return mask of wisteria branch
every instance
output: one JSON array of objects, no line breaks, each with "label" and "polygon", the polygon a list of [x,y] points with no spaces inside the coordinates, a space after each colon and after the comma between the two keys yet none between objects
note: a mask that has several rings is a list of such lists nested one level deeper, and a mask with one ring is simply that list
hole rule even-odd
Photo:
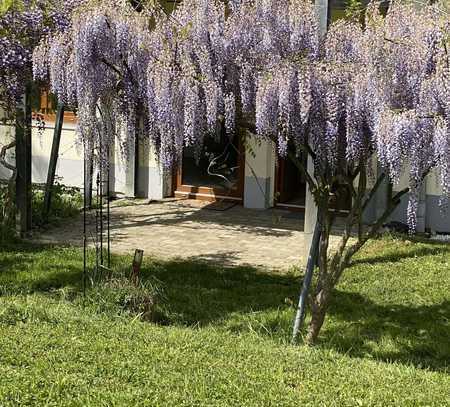
[{"label": "wisteria branch", "polygon": [[2,147],[0,151],[0,164],[2,165],[9,170],[13,172],[13,178],[15,178],[16,172],[16,167],[10,164],[6,161],[6,154],[8,150],[14,148],[16,145],[16,141],[12,141],[12,142],[6,145],[2,146]]}]

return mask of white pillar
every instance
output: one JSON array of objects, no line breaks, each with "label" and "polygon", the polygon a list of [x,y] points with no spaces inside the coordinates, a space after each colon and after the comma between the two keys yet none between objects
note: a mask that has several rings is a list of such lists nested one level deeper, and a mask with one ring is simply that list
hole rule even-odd
[{"label": "white pillar", "polygon": [[126,198],[132,198],[136,197],[137,193],[136,188],[136,175],[137,177],[136,166],[138,157],[136,157],[136,150],[135,146],[130,146],[128,154],[128,159],[124,162],[125,168],[124,167],[125,177],[125,186],[124,190]]},{"label": "white pillar", "polygon": [[266,209],[273,206],[275,178],[275,151],[272,143],[264,140],[258,140],[253,136],[247,134],[247,143],[249,150],[245,157],[245,171],[244,194],[244,205],[246,208],[259,209]]},{"label": "white pillar", "polygon": [[424,233],[426,228],[426,209],[427,211],[426,202],[426,179],[423,184],[420,188],[419,195],[418,209],[417,214],[417,218],[416,231],[420,233]]},{"label": "white pillar", "polygon": [[[317,220],[318,210],[312,194],[308,183],[306,187],[305,208],[304,236],[305,240],[305,255],[308,256],[310,249],[312,241],[314,230]],[[312,158],[309,155],[307,165],[307,170],[311,177],[314,173],[314,166]]]},{"label": "white pillar", "polygon": [[320,30],[322,35],[326,34],[327,29],[328,17],[328,6],[329,0],[315,0],[316,15],[318,20]]},{"label": "white pillar", "polygon": [[[308,256],[310,249],[314,230],[317,219],[317,207],[309,187],[307,183],[305,205],[305,222],[304,226],[305,246],[305,255]],[[318,19],[321,35],[325,34],[327,29],[328,13],[328,0],[316,0],[315,3],[317,19]],[[314,166],[312,158],[308,155],[307,170],[312,177],[314,173]]]},{"label": "white pillar", "polygon": [[125,159],[123,152],[120,147],[121,140],[118,136],[114,142],[110,144],[110,190],[112,194],[118,197],[134,197],[135,195],[134,181],[135,173],[135,149],[130,149],[128,160]]},{"label": "white pillar", "polygon": [[161,165],[157,161],[155,152],[153,147],[149,146],[148,151],[148,165],[142,169],[147,172],[148,176],[147,182],[148,182],[148,195],[149,200],[159,200],[166,197],[170,195],[172,191],[171,192],[172,177],[170,171],[164,171]]}]

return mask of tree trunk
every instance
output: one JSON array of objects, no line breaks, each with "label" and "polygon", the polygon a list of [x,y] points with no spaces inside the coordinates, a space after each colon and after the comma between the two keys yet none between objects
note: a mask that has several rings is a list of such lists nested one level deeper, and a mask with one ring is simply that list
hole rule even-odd
[{"label": "tree trunk", "polygon": [[322,289],[315,296],[312,301],[311,310],[311,319],[308,327],[308,331],[306,339],[306,343],[309,345],[314,345],[316,341],[325,319],[326,311],[328,307],[330,298],[330,292],[326,289]]},{"label": "tree trunk", "polygon": [[30,97],[31,91],[30,83],[26,87],[26,92],[24,96],[22,105],[18,106],[17,111],[15,137],[16,137],[16,192],[16,229],[19,236],[23,238],[31,231],[32,223],[31,215],[32,177],[31,164],[32,166],[31,147],[31,134],[32,124],[31,101]]},{"label": "tree trunk", "polygon": [[2,224],[0,224],[0,228],[1,232],[0,240],[4,241],[8,239],[13,232],[15,220],[15,193],[16,171],[16,167],[6,161],[6,154],[9,149],[15,148],[17,142],[13,141],[12,142],[2,147],[0,151],[0,164],[11,171],[12,175],[8,181],[6,194],[4,197],[3,208]]}]

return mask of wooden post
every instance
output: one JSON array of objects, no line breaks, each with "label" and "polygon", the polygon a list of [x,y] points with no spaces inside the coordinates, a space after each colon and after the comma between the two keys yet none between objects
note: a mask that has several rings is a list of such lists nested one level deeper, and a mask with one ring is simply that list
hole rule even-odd
[{"label": "wooden post", "polygon": [[136,249],[133,261],[132,268],[131,278],[130,279],[132,283],[136,286],[138,285],[140,277],[140,271],[143,259],[143,250],[139,249]]},{"label": "wooden post", "polygon": [[57,163],[60,143],[63,123],[64,113],[64,104],[58,103],[54,133],[51,153],[48,171],[45,193],[44,199],[43,212],[43,219],[47,221],[51,205],[52,190],[54,182]]},{"label": "wooden post", "polygon": [[31,169],[32,165],[31,146],[32,117],[30,96],[31,92],[31,86],[27,85],[25,94],[23,100],[23,104],[17,110],[17,116],[15,136],[16,136],[16,166],[17,170],[16,187],[16,205],[17,209],[16,222],[16,229],[19,236],[24,238],[31,231],[32,223],[32,209],[31,205],[32,195],[32,176]]}]

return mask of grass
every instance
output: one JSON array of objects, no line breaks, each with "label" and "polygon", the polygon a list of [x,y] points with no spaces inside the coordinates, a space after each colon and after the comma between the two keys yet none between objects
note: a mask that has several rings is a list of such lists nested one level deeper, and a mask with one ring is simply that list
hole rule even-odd
[{"label": "grass", "polygon": [[[178,261],[164,262],[147,258],[143,268],[144,280],[158,285],[164,297],[161,307],[162,318],[158,324],[143,321],[139,316],[114,305],[101,307],[94,301],[87,301],[84,308],[80,297],[81,267],[80,249],[30,245],[4,246],[0,252],[0,405],[127,406],[131,405],[196,406],[290,406],[299,404],[333,406],[386,406],[447,405],[450,398],[449,360],[450,316],[450,245],[413,242],[396,238],[383,238],[368,245],[348,271],[335,293],[335,298],[317,347],[291,346],[289,340],[295,302],[300,282],[298,274],[269,273],[250,268],[225,269],[211,264]],[[115,269],[124,271],[132,261],[129,256],[113,258]]]}]

